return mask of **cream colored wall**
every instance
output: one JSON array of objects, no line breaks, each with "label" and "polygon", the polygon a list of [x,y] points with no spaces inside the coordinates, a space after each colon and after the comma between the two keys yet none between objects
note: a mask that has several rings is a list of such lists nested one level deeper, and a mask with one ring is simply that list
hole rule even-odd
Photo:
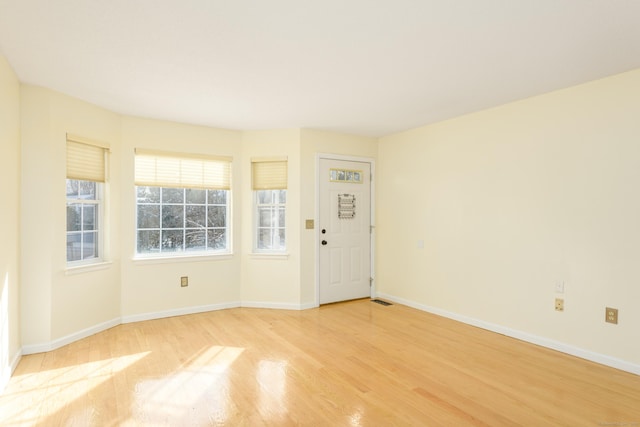
[{"label": "cream colored wall", "polygon": [[[300,132],[297,128],[287,130],[249,131],[243,132],[242,187],[240,194],[242,198],[242,220],[240,228],[242,232],[242,243],[241,296],[242,304],[246,306],[268,306],[282,308],[299,308],[300,300],[300,182],[297,178],[300,174]],[[280,256],[258,255],[252,254],[254,243],[254,197],[251,185],[251,158],[272,157],[283,156],[288,159],[288,178],[286,217],[286,233],[287,253],[286,257]]]},{"label": "cream colored wall", "polygon": [[16,76],[4,57],[0,55],[0,196],[3,205],[0,211],[0,288],[0,393],[6,384],[20,352],[21,345],[19,299],[19,205],[20,173],[19,169],[20,157],[20,86]]},{"label": "cream colored wall", "polygon": [[[640,70],[635,71],[383,138],[379,143],[378,184],[378,291],[397,298],[633,363],[640,364],[640,343],[637,339],[637,327],[640,323],[640,244],[640,199],[637,192],[640,181]],[[620,323],[615,326],[604,322],[605,305],[620,309]],[[565,312],[554,312],[555,297],[565,298]],[[555,283],[565,281],[565,294],[555,294]]]},{"label": "cream colored wall", "polygon": [[[21,109],[22,129],[22,164],[21,246],[22,262],[21,305],[23,345],[28,346],[47,343],[118,318],[120,314],[119,262],[119,247],[114,242],[120,234],[119,218],[120,204],[118,189],[120,182],[119,168],[112,167],[120,162],[120,121],[118,115],[87,103],[43,88],[23,85]],[[65,198],[66,160],[66,132],[106,142],[111,146],[110,178],[107,187],[109,195],[105,213],[107,226],[105,237],[111,263],[103,269],[70,275],[66,269]]]},{"label": "cream colored wall", "polygon": [[363,157],[376,159],[378,155],[377,140],[374,138],[308,129],[301,129],[301,160],[300,177],[301,199],[301,220],[299,226],[301,230],[300,297],[303,306],[317,305],[316,280],[317,273],[316,268],[317,246],[316,237],[317,229],[309,230],[305,228],[305,219],[314,219],[317,224],[316,211],[317,192],[316,181],[317,172],[316,168],[317,154],[333,154],[345,156]]},{"label": "cream colored wall", "polygon": [[[240,273],[241,229],[235,225],[240,223],[243,206],[240,196],[232,198],[233,252],[232,256],[196,258],[162,261],[134,261],[136,218],[134,181],[134,148],[149,148],[175,152],[208,154],[233,157],[232,174],[232,195],[237,195],[243,186],[241,168],[242,163],[241,132],[124,116],[122,120],[122,159],[121,163],[122,183],[121,187],[122,205],[121,214],[122,232],[119,238],[122,256],[122,272],[121,276],[122,292],[122,313],[125,319],[196,307],[209,307],[228,304],[240,304]],[[189,286],[185,288],[180,287],[180,276],[189,276]]]},{"label": "cream colored wall", "polygon": [[[51,308],[53,280],[52,250],[55,246],[52,235],[53,225],[49,215],[55,204],[55,198],[50,187],[55,181],[52,169],[53,150],[49,140],[49,101],[43,89],[22,85],[21,90],[21,161],[20,165],[21,179],[20,251],[21,257],[20,299],[21,331],[23,345],[35,345],[51,341]],[[60,242],[60,252],[65,245]],[[37,197],[26,197],[36,193]]]}]

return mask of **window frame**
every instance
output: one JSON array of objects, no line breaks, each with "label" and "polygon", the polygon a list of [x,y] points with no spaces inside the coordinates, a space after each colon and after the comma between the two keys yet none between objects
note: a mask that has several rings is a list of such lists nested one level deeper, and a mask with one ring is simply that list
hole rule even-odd
[{"label": "window frame", "polygon": [[[253,191],[253,215],[254,219],[253,224],[253,252],[257,254],[279,254],[279,255],[287,253],[287,208],[288,192],[286,188],[282,189],[269,189],[271,190],[259,189]],[[260,231],[265,229],[271,230],[273,239],[273,230],[282,230],[284,233],[284,243],[282,247],[276,248],[259,248],[260,237]],[[276,215],[278,225],[271,224],[269,227],[260,226],[260,207],[270,207],[278,211],[281,207],[284,212],[284,225],[279,225],[280,220],[279,215]],[[264,191],[275,192],[284,191],[285,197],[285,202],[273,201],[273,195],[271,203],[260,203],[259,193]]]},{"label": "window frame", "polygon": [[[176,187],[135,185],[135,240],[134,259],[143,260],[162,258],[166,259],[177,258],[211,256],[230,255],[232,251],[231,206],[231,189],[195,189],[188,187]],[[189,230],[198,230],[198,227],[187,227],[187,206],[200,206],[205,208],[204,226],[205,238],[205,247],[208,247],[208,231],[213,230],[224,230],[225,240],[225,247],[221,249],[188,249],[186,235]],[[159,227],[139,227],[139,206],[158,206],[159,212]],[[140,231],[159,231],[159,244],[157,252],[139,252]],[[182,227],[163,227],[163,206],[182,206]],[[177,231],[182,229],[182,250],[163,250],[162,239],[164,231]],[[224,214],[225,222],[224,227],[209,226],[209,207],[225,207]],[[140,203],[138,199],[138,188],[158,188],[158,202]],[[205,191],[205,203],[187,203],[186,190],[200,190]],[[182,191],[182,202],[165,202],[163,198],[163,192],[167,189]],[[217,203],[209,203],[209,191],[226,191],[225,204]]]},{"label": "window frame", "polygon": [[[252,251],[256,254],[279,255],[286,254],[287,248],[287,226],[288,170],[288,160],[287,156],[280,156],[278,157],[263,157],[251,159],[251,187],[253,191],[253,213]],[[270,230],[272,244],[274,240],[274,232],[281,229],[284,234],[284,241],[282,246],[265,248],[260,248],[260,232],[265,229]],[[274,209],[279,213],[275,216],[276,220],[276,224],[271,223],[268,227],[260,226],[261,215],[261,208],[265,207]],[[260,203],[260,192],[267,191],[271,193],[271,203]],[[284,203],[280,202],[280,195],[274,202],[274,192],[279,192],[284,190]],[[282,207],[284,218],[284,225],[279,225],[280,217],[279,212]],[[271,219],[275,218],[272,212]]]},{"label": "window frame", "polygon": [[[102,182],[67,178],[65,184],[69,181],[78,181],[93,182],[96,187],[95,191],[96,195],[96,199],[65,198],[66,214],[65,216],[67,223],[65,234],[66,250],[66,262],[67,268],[71,268],[103,263],[106,260],[104,239],[105,233],[104,214],[105,200],[104,196],[106,183]],[[69,231],[68,226],[68,211],[69,205],[81,205],[80,231]],[[77,260],[69,260],[69,245],[68,236],[71,234],[80,234],[81,238],[80,250],[81,252],[81,259]],[[84,230],[84,207],[88,205],[95,206],[96,214],[96,221],[95,230],[87,231]],[[85,247],[83,238],[85,234],[95,233],[97,242],[94,242],[95,251],[97,251],[97,256],[89,258],[83,258],[82,255]]]},{"label": "window frame", "polygon": [[[165,259],[228,255],[232,254],[232,194],[231,181],[232,157],[194,153],[181,153],[135,147],[134,172],[135,239],[134,260]],[[202,205],[195,203],[187,203],[186,190],[205,190],[204,249],[187,249],[186,232],[192,227],[187,227],[187,206]],[[209,208],[215,204],[208,204],[209,191],[225,191],[226,196],[224,233],[225,237],[225,245],[224,249],[208,248],[208,231],[217,228],[209,225]],[[146,204],[138,201],[138,191],[140,187],[159,188],[158,202],[148,203],[150,205],[158,205],[158,227],[139,227],[139,206]],[[182,206],[182,227],[163,227],[163,205]],[[156,246],[158,252],[139,252],[140,231],[153,230],[158,231]],[[182,230],[181,250],[177,251],[163,250],[163,232],[169,230]],[[162,199],[163,189],[178,189],[183,191],[181,203],[167,203]]]}]

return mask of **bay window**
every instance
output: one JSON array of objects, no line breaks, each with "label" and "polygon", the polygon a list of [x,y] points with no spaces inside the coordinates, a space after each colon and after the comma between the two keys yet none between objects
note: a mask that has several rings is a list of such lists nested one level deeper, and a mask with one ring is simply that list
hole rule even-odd
[{"label": "bay window", "polygon": [[139,257],[191,255],[230,252],[230,158],[188,154],[170,153],[137,149],[135,159],[136,211],[136,252]]}]

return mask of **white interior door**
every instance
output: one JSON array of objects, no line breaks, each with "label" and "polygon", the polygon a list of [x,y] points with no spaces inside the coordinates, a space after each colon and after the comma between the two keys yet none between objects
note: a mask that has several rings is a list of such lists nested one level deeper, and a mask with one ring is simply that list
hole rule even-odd
[{"label": "white interior door", "polygon": [[367,297],[371,296],[371,198],[370,163],[320,158],[319,163],[319,269],[319,304]]}]

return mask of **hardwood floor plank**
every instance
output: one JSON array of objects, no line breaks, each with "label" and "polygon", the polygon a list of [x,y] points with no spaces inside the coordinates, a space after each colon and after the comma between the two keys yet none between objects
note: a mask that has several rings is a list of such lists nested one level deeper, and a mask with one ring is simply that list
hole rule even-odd
[{"label": "hardwood floor plank", "polygon": [[481,426],[542,425],[570,426],[621,423],[640,426],[640,377],[397,304],[387,307],[360,300],[298,311],[239,308],[121,325],[51,352],[23,357],[0,400],[0,424],[10,426],[188,426],[213,425],[258,426],[320,425],[351,426],[461,425]]}]

